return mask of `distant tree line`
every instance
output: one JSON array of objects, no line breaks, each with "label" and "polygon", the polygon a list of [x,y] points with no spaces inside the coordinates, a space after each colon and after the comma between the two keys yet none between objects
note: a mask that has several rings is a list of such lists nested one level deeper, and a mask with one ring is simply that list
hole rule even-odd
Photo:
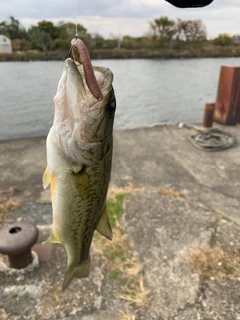
[{"label": "distant tree line", "polygon": [[[126,35],[121,38],[121,48],[128,49],[140,49],[153,50],[157,48],[178,49],[191,45],[200,46],[204,43],[208,42],[206,28],[201,20],[182,20],[180,19],[174,20],[167,17],[161,17],[153,20],[149,24],[149,31],[143,37],[133,37]],[[11,39],[14,51],[21,51],[36,50],[45,52],[59,50],[68,50],[70,46],[70,42],[74,35],[76,26],[73,23],[60,21],[56,26],[50,21],[40,21],[36,26],[32,26],[27,30],[21,25],[19,21],[11,15],[8,20],[0,22],[0,34],[3,34]],[[79,36],[85,43],[89,49],[111,49],[119,47],[119,41],[118,37],[112,35],[111,39],[106,39],[98,34],[89,34],[83,25],[78,24],[77,28]],[[237,44],[236,40],[228,34],[221,34],[212,41],[208,41],[213,45],[222,47]]]},{"label": "distant tree line", "polygon": [[[150,30],[148,35],[153,41],[157,45],[162,46],[167,45],[171,47],[175,44],[175,45],[191,43],[199,44],[207,41],[207,32],[205,27],[201,20],[183,20],[179,19],[175,20],[170,19],[167,17],[161,17],[150,22]],[[226,34],[220,34],[211,42],[215,45],[220,46],[230,46],[236,44],[240,44],[240,36],[238,37],[238,41],[229,35],[225,33]]]},{"label": "distant tree line", "polygon": [[[32,26],[27,30],[22,26],[18,20],[11,16],[8,21],[4,21],[0,22],[0,34],[3,34],[8,37],[12,40],[13,49],[21,51],[31,50],[29,49],[44,51],[60,49],[64,50],[69,48],[70,40],[68,39],[72,39],[76,26],[72,23],[59,22],[56,27],[51,21],[40,21],[37,26]],[[79,24],[78,26],[78,31],[79,35],[83,40],[87,42],[91,40],[91,36],[87,32],[86,28]]]}]

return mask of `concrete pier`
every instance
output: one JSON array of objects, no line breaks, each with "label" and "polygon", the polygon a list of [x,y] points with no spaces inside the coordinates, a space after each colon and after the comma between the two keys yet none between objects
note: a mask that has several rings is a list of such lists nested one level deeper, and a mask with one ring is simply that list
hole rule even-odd
[{"label": "concrete pier", "polygon": [[[106,263],[99,250],[92,250],[92,264],[90,276],[86,279],[73,281],[69,290],[61,293],[61,287],[66,265],[66,255],[62,246],[54,245],[51,260],[41,263],[39,268],[31,273],[17,276],[7,275],[0,269],[0,319],[79,319],[86,320],[109,319],[183,320],[208,319],[229,320],[240,319],[240,270],[239,263],[229,267],[229,275],[225,277],[210,274],[209,278],[198,274],[190,262],[192,252],[206,248],[228,252],[235,252],[234,259],[238,259],[240,244],[240,145],[221,152],[205,152],[195,148],[189,141],[191,130],[171,125],[161,125],[150,128],[144,128],[114,132],[114,149],[112,179],[110,189],[123,188],[130,185],[134,192],[125,199],[123,216],[120,223],[129,241],[133,256],[139,261],[143,285],[148,292],[148,301],[139,309],[116,293],[121,291],[120,284],[106,274]],[[15,197],[21,201],[21,208],[9,215],[13,220],[20,219],[35,223],[39,228],[40,235],[39,244],[49,233],[51,222],[51,210],[49,192],[42,189],[41,177],[46,165],[45,138],[33,138],[0,142],[0,190],[14,186],[23,190]],[[231,133],[240,141],[240,131],[239,126],[230,127],[214,125]],[[218,266],[222,266],[223,258],[219,256]]]}]

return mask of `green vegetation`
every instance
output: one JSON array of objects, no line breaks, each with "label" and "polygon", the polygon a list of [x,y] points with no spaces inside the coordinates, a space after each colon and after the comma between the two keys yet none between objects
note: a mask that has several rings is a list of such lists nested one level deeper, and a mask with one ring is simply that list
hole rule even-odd
[{"label": "green vegetation", "polygon": [[[240,36],[231,37],[229,34],[219,34],[214,40],[208,40],[206,28],[201,20],[184,20],[178,19],[174,20],[164,16],[149,22],[149,29],[146,35],[139,37],[133,37],[129,35],[124,35],[121,40],[114,36],[110,39],[106,39],[99,34],[90,34],[84,26],[79,23],[77,28],[79,36],[87,46],[92,58],[111,58],[115,59],[122,58],[178,58],[209,57],[240,56]],[[67,57],[70,46],[70,42],[74,35],[75,29],[75,24],[68,22],[60,21],[56,26],[50,21],[42,20],[36,26],[32,26],[27,30],[22,26],[18,20],[11,16],[8,20],[0,22],[0,34],[3,34],[12,40],[13,54],[0,54],[0,61],[15,60],[61,60]]]},{"label": "green vegetation", "polygon": [[121,275],[121,271],[118,269],[112,269],[109,274],[109,277],[112,279],[116,279]]},{"label": "green vegetation", "polygon": [[235,41],[234,40],[230,35],[226,34],[219,34],[218,37],[215,38],[213,42],[215,43],[213,44],[224,47],[230,46],[235,44]]},{"label": "green vegetation", "polygon": [[95,233],[93,244],[93,249],[97,252],[103,253],[105,261],[106,271],[109,277],[113,281],[113,285],[116,289],[116,292],[113,292],[115,298],[120,298],[128,302],[134,309],[136,311],[147,303],[148,299],[148,292],[144,286],[140,263],[137,258],[133,255],[133,251],[129,239],[121,225],[121,217],[124,211],[124,198],[137,191],[133,186],[129,186],[124,189],[109,190],[110,191],[107,201],[107,207],[109,218],[111,222],[113,231],[113,241],[108,241],[99,234]]},{"label": "green vegetation", "polygon": [[115,226],[116,222],[116,221],[120,219],[123,212],[123,202],[125,197],[129,195],[129,193],[125,192],[121,192],[119,193],[118,193],[113,196],[108,197],[107,202],[107,209],[109,217],[110,222],[112,226]]}]

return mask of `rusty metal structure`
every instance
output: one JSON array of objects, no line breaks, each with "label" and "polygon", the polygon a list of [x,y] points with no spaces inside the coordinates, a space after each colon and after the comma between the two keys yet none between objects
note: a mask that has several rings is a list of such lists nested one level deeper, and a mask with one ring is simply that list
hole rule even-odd
[{"label": "rusty metal structure", "polygon": [[206,128],[210,128],[212,127],[214,112],[215,107],[215,103],[206,103],[205,106],[203,121],[203,126]]},{"label": "rusty metal structure", "polygon": [[215,104],[214,116],[214,120],[222,124],[230,125],[234,125],[240,122],[240,66],[222,66],[221,68],[219,80],[217,96],[217,100]]},{"label": "rusty metal structure", "polygon": [[0,253],[7,255],[9,260],[9,265],[11,268],[20,269],[27,267],[33,260],[31,252],[31,248],[36,242],[38,238],[38,230],[35,225],[29,222],[17,222],[12,224],[3,226],[0,230]]}]

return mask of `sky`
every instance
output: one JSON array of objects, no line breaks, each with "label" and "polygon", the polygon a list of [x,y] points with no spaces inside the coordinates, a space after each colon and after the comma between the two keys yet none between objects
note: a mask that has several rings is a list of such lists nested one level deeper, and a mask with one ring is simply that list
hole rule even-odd
[{"label": "sky", "polygon": [[89,33],[97,33],[107,38],[129,35],[134,37],[146,35],[150,29],[149,22],[162,16],[166,16],[172,19],[195,20],[201,19],[207,30],[207,35],[209,39],[213,38],[222,33],[227,33],[231,35],[240,34],[240,0],[215,0],[208,6],[203,8],[187,9],[176,8],[164,0],[64,0],[0,0],[0,21],[7,20],[10,15],[19,20],[24,27],[28,28],[32,25],[37,25],[37,21],[46,20],[51,21],[56,24],[61,21],[79,23],[83,25]]}]

